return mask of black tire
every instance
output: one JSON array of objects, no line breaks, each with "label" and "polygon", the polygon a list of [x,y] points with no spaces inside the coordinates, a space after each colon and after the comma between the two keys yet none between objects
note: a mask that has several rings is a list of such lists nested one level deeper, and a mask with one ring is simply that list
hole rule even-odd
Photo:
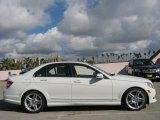
[{"label": "black tire", "polygon": [[142,89],[138,88],[132,88],[130,89],[125,93],[123,98],[122,105],[124,105],[126,109],[133,111],[137,111],[142,109],[146,106],[147,100],[147,96],[146,94]]},{"label": "black tire", "polygon": [[27,92],[24,96],[22,100],[22,105],[25,111],[31,113],[38,113],[44,110],[46,106],[46,101],[44,97],[40,92],[36,91],[31,91]]}]

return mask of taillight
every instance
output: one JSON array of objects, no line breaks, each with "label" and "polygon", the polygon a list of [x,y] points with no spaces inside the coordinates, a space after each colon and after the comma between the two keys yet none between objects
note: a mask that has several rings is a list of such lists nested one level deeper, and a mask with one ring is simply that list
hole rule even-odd
[{"label": "taillight", "polygon": [[7,80],[7,84],[6,87],[9,88],[13,83],[13,81],[9,80]]}]

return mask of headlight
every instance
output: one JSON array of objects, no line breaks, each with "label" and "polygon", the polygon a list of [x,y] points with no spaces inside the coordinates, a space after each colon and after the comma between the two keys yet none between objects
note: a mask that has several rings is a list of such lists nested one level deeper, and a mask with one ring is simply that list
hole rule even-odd
[{"label": "headlight", "polygon": [[160,72],[160,68],[156,70],[156,72]]},{"label": "headlight", "polygon": [[148,82],[147,81],[146,85],[151,88],[154,88],[152,83]]},{"label": "headlight", "polygon": [[139,69],[134,69],[135,72],[141,72],[141,70]]}]

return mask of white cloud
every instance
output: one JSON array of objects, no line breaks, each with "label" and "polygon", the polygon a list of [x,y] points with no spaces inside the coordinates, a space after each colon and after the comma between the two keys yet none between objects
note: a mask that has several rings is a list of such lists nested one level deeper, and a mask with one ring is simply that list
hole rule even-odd
[{"label": "white cloud", "polygon": [[30,30],[38,26],[43,26],[47,24],[50,20],[50,16],[49,15],[45,13],[45,11],[49,5],[51,5],[53,1],[51,0],[44,0],[46,1],[38,0],[17,0],[1,0],[0,3],[0,38],[5,37],[17,35],[17,32],[21,31],[22,32],[26,30]]},{"label": "white cloud", "polygon": [[[71,0],[71,5],[68,1],[68,7],[64,15],[64,19],[58,27],[60,32],[80,38],[78,42],[89,43],[88,49],[92,49],[94,44],[94,49],[97,49],[97,51],[113,51],[124,50],[128,51],[128,50],[132,51],[139,50],[150,49],[151,44],[155,44],[159,41],[157,40],[152,41],[155,32],[160,29],[160,21],[159,23],[160,16],[160,12],[159,14],[160,8],[157,6],[160,2],[157,0],[140,0],[142,1],[136,0],[119,0],[121,1],[113,0],[102,0],[98,2],[100,3],[90,8],[86,5],[86,1],[84,0],[80,2],[74,2]],[[72,48],[80,50],[83,52],[88,50],[81,47],[74,47],[74,42],[69,46]],[[87,40],[88,37],[95,39],[93,41]],[[82,40],[86,38],[86,41]],[[154,48],[158,49],[159,47]]]},{"label": "white cloud", "polygon": [[132,51],[143,50],[147,48],[148,48],[149,44],[150,46],[151,41],[149,40],[141,40],[143,41],[138,41],[130,44],[129,47]]},{"label": "white cloud", "polygon": [[93,37],[83,37],[85,38],[81,37],[72,37],[69,43],[69,48],[75,51],[84,51],[91,50],[95,50],[96,48],[94,44],[94,41],[97,40]]},{"label": "white cloud", "polygon": [[[160,27],[160,6],[159,8],[160,1],[158,0],[101,0],[92,6],[87,5],[89,0],[66,0],[67,5],[66,10],[64,13],[63,20],[55,27],[49,30],[44,33],[31,34],[27,35],[26,31],[37,27],[38,26],[44,26],[49,23],[51,19],[49,14],[45,12],[54,2],[54,0],[12,0],[0,0],[0,11],[0,20],[0,39],[1,45],[6,45],[7,47],[2,50],[0,48],[0,53],[5,53],[11,51],[16,48],[16,52],[22,54],[48,54],[54,52],[59,52],[67,56],[78,55],[84,56],[85,55],[95,55],[100,52],[111,51],[135,51],[149,49],[156,49],[160,48],[158,43],[160,42],[160,33],[159,35]],[[18,38],[23,40],[22,41],[18,40],[14,40]],[[13,43],[10,41],[13,40]]]},{"label": "white cloud", "polygon": [[64,13],[64,18],[62,22],[60,24],[59,28],[61,31],[69,34],[70,33],[76,34],[77,35],[82,34],[89,30],[90,30],[90,22],[88,16],[86,12],[86,8],[85,4],[81,1],[80,3],[80,1],[76,2],[71,0],[72,1],[68,1],[68,7],[66,11]]},{"label": "white cloud", "polygon": [[27,42],[17,44],[16,47],[17,47],[17,51],[21,53],[40,53],[38,54],[42,53],[44,54],[60,51],[62,50],[62,43],[64,36],[59,32],[58,32],[57,28],[54,28],[49,30],[46,33],[42,34],[43,33],[29,35],[26,41]]},{"label": "white cloud", "polygon": [[[59,32],[57,28],[56,27],[47,31],[46,33],[42,34],[43,33],[29,35],[26,40],[25,42],[17,43],[16,45],[16,49],[18,53],[29,54],[48,54],[56,52],[69,55],[73,54],[75,55],[79,53],[79,51],[82,56],[81,51],[88,51],[90,52],[96,50],[96,48],[94,45],[94,41],[97,39],[93,37],[79,37],[71,35],[67,35],[60,32]],[[87,54],[87,53],[88,52],[84,53]]]},{"label": "white cloud", "polygon": [[12,51],[12,48],[13,50],[15,43],[16,45],[17,40],[13,39],[1,39],[0,44],[0,54],[4,53],[8,53],[8,52]]}]

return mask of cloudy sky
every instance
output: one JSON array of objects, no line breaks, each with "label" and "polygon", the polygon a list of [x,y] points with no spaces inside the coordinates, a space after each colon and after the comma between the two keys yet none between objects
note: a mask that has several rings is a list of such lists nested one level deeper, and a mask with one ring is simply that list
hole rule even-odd
[{"label": "cloudy sky", "polygon": [[58,53],[62,56],[68,57],[73,56],[81,57],[92,56],[104,52],[131,51],[156,50],[160,48],[160,6],[160,0],[0,0],[0,57],[3,57],[9,55],[17,56],[22,55],[30,55],[41,54],[46,55],[54,53]]}]

